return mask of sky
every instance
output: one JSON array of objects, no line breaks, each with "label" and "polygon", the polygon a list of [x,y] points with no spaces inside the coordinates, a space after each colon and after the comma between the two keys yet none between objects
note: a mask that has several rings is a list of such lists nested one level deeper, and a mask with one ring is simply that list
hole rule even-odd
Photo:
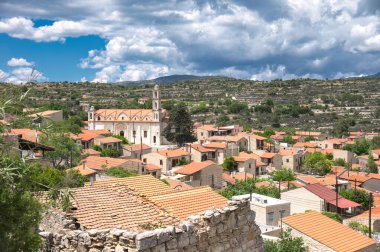
[{"label": "sky", "polygon": [[305,78],[331,79],[374,74],[380,71],[380,0],[190,0],[95,0],[0,0],[0,81],[20,83],[30,80],[47,81],[80,81],[103,82],[134,81],[175,74],[220,75],[242,79],[261,80]]}]

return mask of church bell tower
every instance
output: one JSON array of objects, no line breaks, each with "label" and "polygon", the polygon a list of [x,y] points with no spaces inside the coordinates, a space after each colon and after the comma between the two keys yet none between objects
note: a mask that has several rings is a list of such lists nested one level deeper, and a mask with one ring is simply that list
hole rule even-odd
[{"label": "church bell tower", "polygon": [[160,89],[158,85],[155,85],[153,90],[152,107],[154,115],[154,121],[161,121],[162,114],[161,113],[161,93]]}]

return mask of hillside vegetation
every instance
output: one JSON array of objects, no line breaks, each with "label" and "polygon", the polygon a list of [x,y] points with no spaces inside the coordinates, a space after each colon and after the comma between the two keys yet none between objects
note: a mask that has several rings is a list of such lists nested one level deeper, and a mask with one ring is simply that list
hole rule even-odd
[{"label": "hillside vegetation", "polygon": [[[163,103],[165,108],[170,109],[175,102],[184,102],[188,105],[194,120],[206,123],[228,124],[239,123],[247,128],[252,127],[258,128],[271,127],[299,128],[305,130],[332,130],[340,124],[349,121],[350,130],[373,130],[378,131],[380,127],[380,95],[379,88],[380,78],[358,78],[334,80],[320,80],[302,79],[285,81],[279,80],[264,82],[213,77],[193,80],[181,81],[168,84],[161,84],[162,98],[167,101]],[[133,108],[142,107],[149,108],[151,104],[139,105],[136,100],[141,97],[151,98],[152,85],[133,86],[129,87],[124,85],[85,83],[65,83],[47,83],[29,84],[21,87],[26,90],[31,87],[27,101],[28,107],[41,107],[53,109],[64,109],[67,114],[75,114],[93,104],[96,108]],[[15,86],[8,84],[2,84],[0,88],[2,92],[10,93]]]}]

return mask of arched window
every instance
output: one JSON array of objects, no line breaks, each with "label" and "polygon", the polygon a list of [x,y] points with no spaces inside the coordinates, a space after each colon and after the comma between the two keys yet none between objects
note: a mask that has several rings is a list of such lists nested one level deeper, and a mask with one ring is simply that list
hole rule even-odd
[{"label": "arched window", "polygon": [[97,119],[99,122],[101,120],[100,116],[98,116]]},{"label": "arched window", "polygon": [[92,120],[93,116],[92,117],[92,113],[89,114],[90,120]]},{"label": "arched window", "polygon": [[153,143],[156,143],[156,136],[153,136]]},{"label": "arched window", "polygon": [[124,131],[120,131],[119,135],[124,137]]}]

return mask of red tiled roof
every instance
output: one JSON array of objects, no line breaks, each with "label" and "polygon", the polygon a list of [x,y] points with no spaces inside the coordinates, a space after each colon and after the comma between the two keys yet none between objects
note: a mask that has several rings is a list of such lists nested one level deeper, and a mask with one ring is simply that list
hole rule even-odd
[{"label": "red tiled roof", "polygon": [[172,189],[181,190],[185,189],[189,189],[193,188],[193,187],[183,182],[176,180],[168,178],[163,179],[167,182]]},{"label": "red tiled roof", "polygon": [[114,158],[106,157],[90,156],[85,159],[84,160],[86,167],[88,167],[92,169],[99,170],[115,167],[117,167],[129,161],[126,159]]},{"label": "red tiled roof", "polygon": [[247,177],[247,179],[250,178],[254,178],[254,175],[249,173],[244,172],[241,172],[237,173],[233,175],[231,175],[233,179],[238,180],[245,180]]},{"label": "red tiled roof", "polygon": [[[331,190],[320,184],[316,183],[317,184],[309,184],[304,187],[306,189],[321,198],[329,203],[335,205],[336,207],[336,193],[332,190]],[[357,203],[346,199],[340,196],[338,196],[338,207],[341,208],[357,207],[361,205]]]},{"label": "red tiled roof", "polygon": [[145,168],[149,171],[161,170],[161,168],[153,164],[146,164]]},{"label": "red tiled roof", "polygon": [[272,158],[278,154],[276,153],[269,152],[265,152],[260,155],[262,158]]},{"label": "red tiled roof", "polygon": [[226,143],[222,142],[210,142],[208,143],[203,145],[204,147],[214,149],[225,149],[226,147]]},{"label": "red tiled roof", "polygon": [[239,154],[239,158],[251,158],[256,160],[256,166],[266,166],[266,164],[265,163],[261,161],[261,157],[259,155],[252,153],[240,152]]},{"label": "red tiled roof", "polygon": [[289,149],[284,149],[286,150],[281,150],[278,154],[282,156],[292,156],[297,154],[297,151]]},{"label": "red tiled roof", "polygon": [[102,144],[113,143],[119,143],[123,141],[119,139],[114,137],[101,137],[103,138],[98,138],[95,140]]},{"label": "red tiled roof", "polygon": [[21,135],[21,138],[31,142],[38,142],[38,135],[40,135],[43,133],[37,130],[25,128],[20,128],[22,129],[12,129],[11,128],[10,133],[13,134]]},{"label": "red tiled roof", "polygon": [[283,218],[283,222],[292,228],[325,245],[335,251],[339,252],[343,252],[366,251],[364,250],[371,245],[374,250],[375,241],[332,219],[317,212],[308,212],[293,215]]},{"label": "red tiled roof", "polygon": [[157,152],[159,154],[163,156],[170,157],[174,157],[189,156],[190,154],[190,153],[185,151],[181,149],[177,149],[173,150],[161,150]]},{"label": "red tiled roof", "polygon": [[228,173],[224,172],[222,174],[222,179],[227,182],[231,184],[235,184],[236,183],[235,179],[232,178]]},{"label": "red tiled roof", "polygon": [[298,142],[294,144],[293,147],[302,147],[300,148],[304,147],[308,147],[311,148],[319,146],[315,143],[309,142]]},{"label": "red tiled roof", "polygon": [[142,150],[146,150],[151,149],[151,146],[149,146],[145,144],[135,144],[131,145],[123,145],[122,148],[130,151],[140,151],[142,148]]},{"label": "red tiled roof", "polygon": [[83,167],[83,165],[79,165],[79,166],[74,167],[70,169],[65,170],[67,171],[74,170],[78,171],[78,173],[84,176],[92,175],[97,173],[96,171],[89,168]]},{"label": "red tiled roof", "polygon": [[217,150],[213,149],[207,148],[203,146],[200,144],[193,144],[191,145],[192,149],[193,149],[202,153],[213,152]]},{"label": "red tiled roof", "polygon": [[[193,162],[182,167],[175,171],[175,173],[179,174],[190,175],[195,173],[205,168],[215,164],[215,163],[209,160],[208,161],[200,162]],[[219,165],[218,168],[218,169],[222,169]]]},{"label": "red tiled roof", "polygon": [[200,129],[208,131],[218,131],[218,130],[214,125],[208,124],[210,125],[203,125],[198,127],[198,129]]}]

